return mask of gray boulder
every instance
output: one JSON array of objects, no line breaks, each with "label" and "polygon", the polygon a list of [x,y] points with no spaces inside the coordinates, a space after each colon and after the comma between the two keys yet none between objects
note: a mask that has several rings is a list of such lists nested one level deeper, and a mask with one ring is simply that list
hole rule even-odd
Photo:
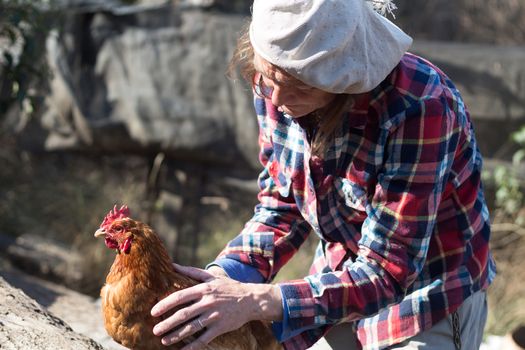
[{"label": "gray boulder", "polygon": [[[85,5],[66,12],[63,34],[49,36],[48,53],[54,76],[41,122],[47,133],[42,146],[45,150],[79,150],[91,152],[126,152],[152,155],[163,151],[168,158],[240,168],[246,165],[258,170],[257,151],[257,127],[249,88],[240,82],[236,84],[226,78],[224,73],[233,50],[238,33],[246,19],[244,15],[211,10],[201,2],[186,1],[124,7],[111,2],[106,3],[93,1],[91,6]],[[507,142],[509,133],[525,122],[525,48],[500,46],[416,41],[411,50],[428,58],[450,75],[464,95],[474,120],[482,153],[490,157],[496,154]]]},{"label": "gray boulder", "polygon": [[126,151],[137,153],[154,153],[162,151],[171,157],[226,164],[238,164],[254,158],[257,134],[250,93],[245,85],[233,83],[224,76],[236,40],[236,36],[243,23],[243,17],[176,6],[171,3],[161,5],[76,11],[69,14],[63,35],[49,36],[48,51],[54,77],[46,103],[47,107],[42,119],[44,128],[49,132],[44,144],[47,150],[77,149],[81,150]]},{"label": "gray boulder", "polygon": [[483,154],[487,157],[504,157],[509,155],[509,135],[525,123],[525,57],[525,47],[515,46],[503,46],[457,43],[416,41],[411,51],[418,53],[430,60],[450,76],[462,94],[473,119],[479,145]]},{"label": "gray boulder", "polygon": [[0,312],[0,340],[1,348],[7,350],[32,349],[33,350],[54,350],[58,349],[65,350],[103,350],[102,346],[93,340],[87,337],[74,332],[71,327],[62,320],[52,314],[20,290],[13,287],[0,277]]}]

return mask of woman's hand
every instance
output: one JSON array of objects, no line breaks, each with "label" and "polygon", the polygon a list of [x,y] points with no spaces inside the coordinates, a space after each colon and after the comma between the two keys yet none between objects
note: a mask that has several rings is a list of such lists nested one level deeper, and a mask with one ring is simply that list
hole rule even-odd
[{"label": "woman's hand", "polygon": [[205,328],[207,329],[196,339],[181,350],[204,349],[214,338],[225,333],[238,329],[246,323],[253,320],[277,321],[282,319],[282,303],[281,294],[278,286],[274,285],[242,283],[223,276],[218,272],[214,271],[219,277],[205,270],[175,265],[180,272],[195,279],[203,281],[201,284],[175,292],[159,302],[152,308],[151,313],[155,318],[178,306],[187,305],[156,325],[153,330],[154,335],[162,336],[162,344],[171,345]]}]

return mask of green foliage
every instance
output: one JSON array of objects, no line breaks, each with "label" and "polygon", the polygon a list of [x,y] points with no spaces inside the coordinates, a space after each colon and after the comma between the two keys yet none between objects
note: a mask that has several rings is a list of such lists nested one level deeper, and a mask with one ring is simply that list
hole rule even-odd
[{"label": "green foliage", "polygon": [[24,0],[0,0],[0,73],[1,77],[0,86],[0,115],[4,115],[7,110],[16,102],[26,112],[32,112],[36,99],[36,93],[34,87],[45,80],[49,74],[45,62],[45,40],[51,26],[53,15],[53,0],[42,0],[38,1]]},{"label": "green foliage", "polygon": [[496,198],[496,205],[508,215],[512,215],[518,211],[523,205],[523,193],[521,192],[520,183],[518,179],[512,175],[509,169],[503,167],[499,167],[495,169],[494,178],[497,185]]},{"label": "green foliage", "polygon": [[512,134],[512,139],[517,143],[525,147],[525,126],[523,126],[520,130]]},{"label": "green foliage", "polygon": [[496,196],[496,205],[507,217],[516,218],[516,223],[520,225],[525,225],[525,218],[521,217],[516,217],[518,212],[525,207],[525,196],[523,192],[523,181],[519,179],[515,171],[522,169],[525,163],[525,125],[519,130],[511,135],[512,140],[517,143],[520,147],[513,155],[512,160],[512,169],[500,166],[495,169],[494,178],[497,187]]}]

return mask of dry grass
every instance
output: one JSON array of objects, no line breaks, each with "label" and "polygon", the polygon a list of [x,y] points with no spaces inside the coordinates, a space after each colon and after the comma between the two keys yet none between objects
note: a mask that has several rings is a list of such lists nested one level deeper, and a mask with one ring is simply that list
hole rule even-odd
[{"label": "dry grass", "polygon": [[[208,263],[214,260],[218,253],[223,249],[225,245],[239,233],[253,214],[253,208],[257,200],[255,194],[246,194],[237,198],[229,198],[229,210],[221,210],[217,207],[210,207],[205,210],[207,218],[203,218],[202,232],[202,236],[205,240],[198,248],[197,254],[199,266],[204,266]],[[297,253],[279,272],[275,279],[275,282],[301,278],[307,275],[319,239],[312,233],[308,239]]]},{"label": "dry grass", "polygon": [[[97,295],[114,257],[114,252],[107,249],[101,241],[93,238],[94,232],[109,209],[115,204],[126,203],[131,208],[133,216],[147,222],[146,214],[145,187],[148,168],[145,158],[127,156],[115,157],[93,157],[77,154],[32,154],[19,149],[13,137],[3,134],[0,138],[0,159],[8,165],[0,169],[0,224],[1,232],[15,237],[24,234],[32,234],[58,241],[80,253],[84,259],[81,268],[84,277],[80,284],[68,286],[87,294]],[[214,205],[204,207],[200,228],[200,243],[197,249],[197,265],[202,267],[212,261],[229,240],[235,237],[252,214],[256,199],[255,195],[245,195],[229,199],[229,208],[225,211]],[[283,280],[302,277],[307,273],[315,245],[312,239],[278,275],[278,280]],[[155,222],[148,222],[155,228]]]},{"label": "dry grass", "polygon": [[8,135],[0,135],[0,158],[5,165],[0,170],[0,228],[3,234],[14,236],[25,234],[32,234],[59,241],[79,252],[85,259],[81,269],[86,277],[79,285],[69,286],[89,294],[98,293],[103,277],[113,258],[113,253],[107,250],[103,244],[92,237],[94,232],[109,209],[116,203],[126,203],[140,212],[143,204],[141,200],[144,196],[144,186],[147,169],[143,160],[131,157],[117,159],[111,158],[90,157],[71,154],[31,154],[19,150],[13,138]]},{"label": "dry grass", "polygon": [[[496,261],[498,273],[494,282],[489,291],[489,315],[487,323],[486,332],[490,334],[494,334],[503,335],[515,329],[521,325],[525,325],[525,271],[523,267],[523,259],[525,256],[525,234],[523,234],[524,229],[516,229],[517,225],[513,230],[497,229],[498,224],[493,232],[491,243],[493,255]],[[510,222],[509,218],[504,218],[497,214],[495,216],[497,222]]]}]

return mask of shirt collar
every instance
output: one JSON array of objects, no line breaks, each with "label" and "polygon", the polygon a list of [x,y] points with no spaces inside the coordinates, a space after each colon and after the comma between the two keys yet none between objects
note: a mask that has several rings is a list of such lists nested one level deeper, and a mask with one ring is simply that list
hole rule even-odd
[{"label": "shirt collar", "polygon": [[353,128],[363,128],[367,122],[370,102],[371,100],[371,92],[353,95],[354,101],[350,109],[348,114],[349,122],[349,126]]}]

